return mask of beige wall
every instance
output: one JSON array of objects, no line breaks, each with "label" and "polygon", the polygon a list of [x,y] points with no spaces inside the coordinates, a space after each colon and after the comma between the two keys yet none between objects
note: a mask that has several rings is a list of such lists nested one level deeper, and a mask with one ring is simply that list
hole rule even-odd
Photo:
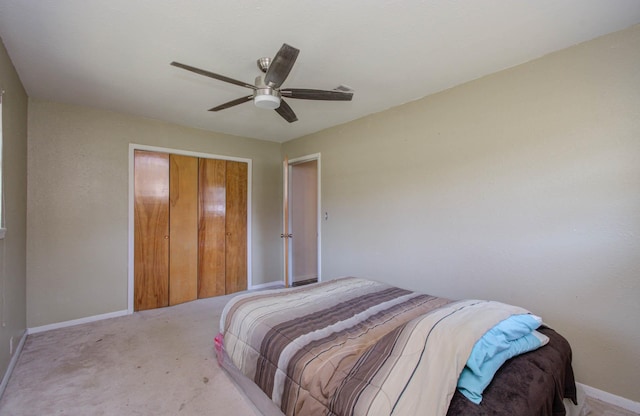
[{"label": "beige wall", "polygon": [[123,310],[127,310],[129,145],[131,143],[252,159],[252,253],[253,285],[274,281],[282,276],[280,231],[281,225],[281,177],[280,144],[202,131],[152,120],[92,109],[29,99],[28,210],[27,325],[34,327]]},{"label": "beige wall", "polygon": [[27,96],[1,40],[0,42],[0,89],[5,91],[2,102],[2,134],[6,232],[5,238],[0,241],[0,379],[5,372],[11,359],[9,344],[13,337],[14,352],[26,328],[26,221],[27,199]]},{"label": "beige wall", "polygon": [[283,152],[291,158],[318,152],[322,154],[322,205],[329,215],[322,228],[322,267],[324,279],[347,275],[365,276],[430,293],[455,298],[489,298],[526,306],[567,337],[573,346],[576,375],[579,382],[640,402],[640,170],[640,25],[631,29],[606,36],[396,108],[284,144]]}]

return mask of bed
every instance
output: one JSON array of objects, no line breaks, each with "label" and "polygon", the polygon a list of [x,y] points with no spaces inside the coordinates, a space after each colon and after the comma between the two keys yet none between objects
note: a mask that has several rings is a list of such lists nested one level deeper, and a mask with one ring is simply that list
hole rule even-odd
[{"label": "bed", "polygon": [[[536,317],[522,308],[497,302],[478,300],[456,301],[411,291],[370,280],[350,277],[289,289],[280,289],[241,294],[233,298],[224,308],[215,345],[219,362],[243,388],[263,414],[348,416],[353,415],[507,415],[540,416],[565,414],[564,398],[576,401],[576,391],[571,364],[571,350],[567,341],[550,328],[533,326],[526,334],[527,340],[533,335],[541,342],[532,351],[505,358],[477,393],[470,394],[466,387],[458,386],[462,379],[461,374],[473,368],[472,360],[486,336],[513,319]],[[488,348],[499,352],[489,357],[492,363],[505,351],[492,344]],[[477,404],[468,399],[475,394]]]}]

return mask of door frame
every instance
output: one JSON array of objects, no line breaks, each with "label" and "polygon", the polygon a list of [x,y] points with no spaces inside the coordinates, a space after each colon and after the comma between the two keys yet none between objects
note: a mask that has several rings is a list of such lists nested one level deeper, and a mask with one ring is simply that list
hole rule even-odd
[{"label": "door frame", "polygon": [[128,269],[127,312],[131,315],[134,311],[134,213],[134,154],[135,150],[142,150],[204,158],[244,162],[248,164],[247,179],[247,285],[248,289],[252,289],[252,270],[251,266],[252,262],[251,243],[251,217],[252,175],[252,159],[219,155],[201,152],[197,152],[178,149],[130,143],[129,150],[128,211]]},{"label": "door frame", "polygon": [[[317,229],[317,268],[318,282],[322,281],[322,277],[321,236],[322,215],[321,210],[322,206],[321,195],[321,153],[315,153],[291,159],[288,159],[287,168],[285,173],[289,177],[283,182],[284,186],[288,186],[289,189],[283,189],[283,195],[289,195],[288,201],[289,207],[288,211],[291,212],[290,208],[291,200],[291,183],[292,169],[289,169],[290,166],[312,161],[317,161],[317,219],[316,223]],[[293,270],[292,265],[292,244],[288,244],[288,256],[283,256],[283,260],[288,259],[288,265],[284,269],[288,270],[285,280],[285,287],[290,287],[293,282],[292,277]],[[290,218],[287,218],[283,211],[283,223],[289,221],[288,227],[290,225]],[[283,251],[287,246],[283,240]]]}]

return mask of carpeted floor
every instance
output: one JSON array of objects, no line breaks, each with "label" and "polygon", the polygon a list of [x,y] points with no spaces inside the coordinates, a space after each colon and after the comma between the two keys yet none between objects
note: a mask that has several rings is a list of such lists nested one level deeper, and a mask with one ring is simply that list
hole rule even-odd
[{"label": "carpeted floor", "polygon": [[218,366],[214,355],[213,338],[218,330],[221,311],[229,296],[191,302],[171,307],[142,312],[127,316],[45,332],[28,336],[16,366],[0,403],[0,416],[79,415],[232,415],[253,416],[259,414]]},{"label": "carpeted floor", "polygon": [[639,416],[639,414],[621,408],[601,401],[593,398],[587,398],[588,405],[591,410],[590,416]]},{"label": "carpeted floor", "polygon": [[[40,333],[28,336],[16,366],[0,403],[0,416],[15,416],[76,415],[80,416],[141,415],[147,416],[176,415],[198,415],[255,416],[260,414],[217,364],[213,347],[213,338],[218,331],[220,314],[224,305],[232,295],[200,300],[171,307],[136,313],[132,315]],[[592,416],[626,416],[635,414],[591,399]]]}]

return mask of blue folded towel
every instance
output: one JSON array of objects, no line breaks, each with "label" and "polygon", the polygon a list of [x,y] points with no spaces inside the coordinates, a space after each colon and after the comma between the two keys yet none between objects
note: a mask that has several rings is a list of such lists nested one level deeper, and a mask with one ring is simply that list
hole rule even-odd
[{"label": "blue folded towel", "polygon": [[534,330],[542,324],[542,318],[529,314],[514,315],[499,323],[491,329],[475,344],[467,363],[458,380],[458,390],[474,403],[479,404],[482,400],[482,394],[493,378],[496,372],[504,362],[517,355],[534,350],[546,344],[550,340],[546,336]]}]

